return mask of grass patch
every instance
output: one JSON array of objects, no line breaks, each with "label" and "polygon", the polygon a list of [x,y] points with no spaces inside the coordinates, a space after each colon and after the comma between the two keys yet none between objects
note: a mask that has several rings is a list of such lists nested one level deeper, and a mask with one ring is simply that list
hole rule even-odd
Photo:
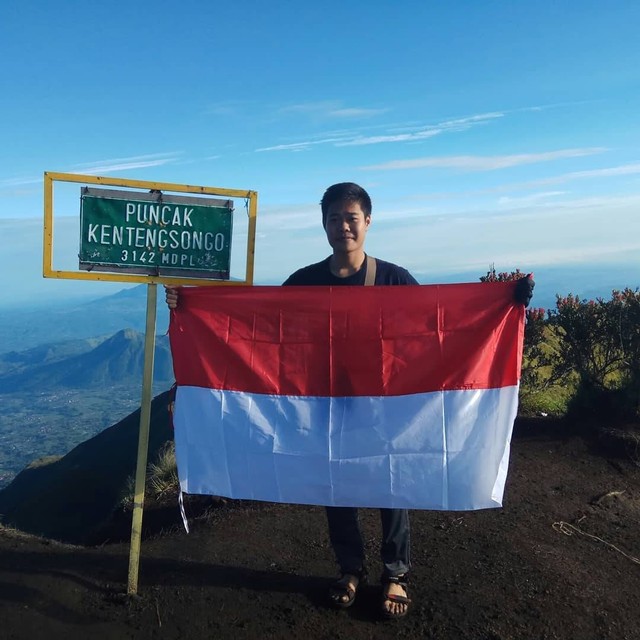
[{"label": "grass patch", "polygon": [[[173,441],[167,441],[159,451],[155,461],[148,464],[147,469],[145,489],[145,497],[159,502],[167,496],[175,496],[179,491],[179,483],[175,453],[175,445]],[[131,475],[127,479],[119,503],[122,508],[132,508],[135,492],[135,476]]]},{"label": "grass patch", "polygon": [[523,389],[520,396],[518,413],[523,416],[535,416],[544,413],[556,417],[565,416],[570,402],[574,395],[575,390],[568,386],[554,386],[541,390],[535,390]]},{"label": "grass patch", "polygon": [[168,441],[160,450],[154,463],[149,464],[147,470],[147,489],[151,497],[159,499],[168,494],[176,494],[179,490],[179,484],[175,454],[175,445],[173,441]]}]

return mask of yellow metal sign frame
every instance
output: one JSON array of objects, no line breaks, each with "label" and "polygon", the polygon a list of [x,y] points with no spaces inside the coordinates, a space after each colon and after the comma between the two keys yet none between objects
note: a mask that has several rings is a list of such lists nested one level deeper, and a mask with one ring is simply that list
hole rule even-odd
[{"label": "yellow metal sign frame", "polygon": [[[155,284],[213,286],[253,285],[254,273],[255,243],[258,193],[256,191],[198,186],[86,175],[50,172],[44,172],[44,227],[43,250],[43,277],[49,278],[138,283]],[[194,194],[241,198],[248,201],[248,228],[246,252],[245,280],[215,280],[203,278],[119,273],[91,272],[53,270],[53,246],[54,236],[53,229],[54,185],[55,181],[95,185],[114,186]]]},{"label": "yellow metal sign frame", "polygon": [[[149,436],[156,324],[157,284],[209,286],[253,285],[257,204],[257,192],[253,191],[206,187],[72,174],[44,172],[44,235],[43,276],[49,278],[144,283],[148,284],[143,377],[137,460],[136,467],[127,592],[130,596],[136,594],[138,589],[139,565]],[[232,281],[197,278],[119,273],[62,271],[53,269],[53,189],[55,181],[111,186],[116,186],[152,190],[241,198],[248,200],[248,230],[245,280]]]}]

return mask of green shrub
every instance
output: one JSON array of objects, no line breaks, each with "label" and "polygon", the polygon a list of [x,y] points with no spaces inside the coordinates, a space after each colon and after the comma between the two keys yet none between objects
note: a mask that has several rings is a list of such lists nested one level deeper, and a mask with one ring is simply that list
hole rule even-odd
[{"label": "green shrub", "polygon": [[[585,300],[571,294],[556,297],[556,308],[545,313],[544,309],[528,309],[526,315],[520,394],[520,412],[527,415],[543,413],[558,415],[566,414],[577,421],[604,423],[608,425],[637,423],[640,418],[640,290],[627,288],[621,291],[614,290],[610,299]],[[520,270],[498,273],[492,265],[488,273],[480,278],[481,282],[515,281],[525,276]]]},{"label": "green shrub", "polygon": [[175,445],[173,441],[168,441],[159,451],[156,460],[147,466],[147,490],[149,495],[155,498],[160,498],[168,494],[177,494],[179,490],[179,484],[175,454]]},{"label": "green shrub", "polygon": [[[161,447],[155,460],[147,465],[145,492],[146,497],[159,500],[168,495],[176,495],[179,491],[179,482],[175,454],[175,445],[173,441],[168,441]],[[119,503],[122,508],[130,508],[133,504],[135,493],[135,476],[131,475],[127,478]]]},{"label": "green shrub", "polygon": [[553,374],[563,380],[574,372],[578,380],[575,394],[568,407],[568,414],[578,419],[606,420],[615,423],[638,419],[640,402],[640,293],[626,288],[623,292],[613,291],[611,299],[581,300],[576,296],[557,297],[556,309],[549,313],[549,322],[558,337],[558,347],[552,359]]}]

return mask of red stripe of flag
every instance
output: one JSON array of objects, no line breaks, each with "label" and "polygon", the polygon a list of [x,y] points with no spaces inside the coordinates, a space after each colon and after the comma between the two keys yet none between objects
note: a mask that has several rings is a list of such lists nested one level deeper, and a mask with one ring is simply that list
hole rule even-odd
[{"label": "red stripe of flag", "polygon": [[524,324],[524,307],[513,302],[513,283],[476,283],[468,284],[379,287],[207,287],[181,289],[179,307],[173,312],[169,330],[177,384],[253,393],[302,396],[394,396],[441,390],[497,388],[516,384],[519,378]]}]

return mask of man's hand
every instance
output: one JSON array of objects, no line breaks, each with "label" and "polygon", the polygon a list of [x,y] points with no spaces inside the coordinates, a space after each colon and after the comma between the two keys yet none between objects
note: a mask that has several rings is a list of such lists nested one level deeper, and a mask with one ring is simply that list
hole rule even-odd
[{"label": "man's hand", "polygon": [[165,299],[169,309],[175,309],[178,304],[178,300],[179,296],[178,292],[179,288],[165,285]]},{"label": "man's hand", "polygon": [[528,274],[528,275],[517,280],[515,290],[515,301],[520,304],[524,304],[525,308],[528,306],[533,295],[533,292],[535,285],[533,278],[533,274]]}]

